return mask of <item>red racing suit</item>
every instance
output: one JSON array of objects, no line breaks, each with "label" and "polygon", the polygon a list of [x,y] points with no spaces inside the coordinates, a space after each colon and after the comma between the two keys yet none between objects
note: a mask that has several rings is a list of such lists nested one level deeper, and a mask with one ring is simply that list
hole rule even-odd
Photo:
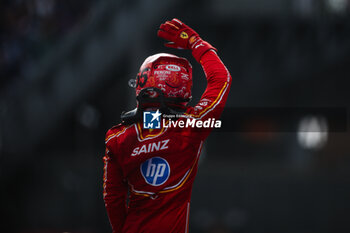
[{"label": "red racing suit", "polygon": [[[203,143],[210,131],[191,128],[184,128],[180,130],[175,128],[164,128],[157,130],[143,129],[143,123],[139,122],[131,125],[118,125],[111,128],[106,135],[106,153],[104,159],[104,174],[103,195],[108,216],[114,233],[188,233],[190,202],[192,187],[197,171],[198,161]],[[204,120],[211,118],[219,119],[227,98],[231,83],[231,77],[228,71],[214,50],[210,50],[201,57],[200,62],[204,70],[207,80],[207,87],[198,104],[194,107],[187,107],[185,114],[192,118]]]}]

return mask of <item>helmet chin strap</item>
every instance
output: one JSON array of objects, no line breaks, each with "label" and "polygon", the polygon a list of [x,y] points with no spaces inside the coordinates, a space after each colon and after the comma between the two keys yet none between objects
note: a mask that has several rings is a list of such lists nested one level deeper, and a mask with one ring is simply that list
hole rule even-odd
[{"label": "helmet chin strap", "polygon": [[[139,94],[136,98],[138,102],[138,107],[130,111],[126,112],[122,112],[121,116],[122,124],[129,125],[142,120],[142,114],[146,109],[148,104],[156,103],[154,104],[160,104],[159,109],[161,113],[171,115],[183,114],[185,111],[185,109],[170,107],[166,104],[171,103],[177,104],[175,103],[189,102],[190,98],[185,99],[181,98],[166,98],[163,92],[158,88],[153,87],[149,87],[141,90]],[[155,92],[158,94],[157,97],[150,97],[149,94],[151,92]]]}]

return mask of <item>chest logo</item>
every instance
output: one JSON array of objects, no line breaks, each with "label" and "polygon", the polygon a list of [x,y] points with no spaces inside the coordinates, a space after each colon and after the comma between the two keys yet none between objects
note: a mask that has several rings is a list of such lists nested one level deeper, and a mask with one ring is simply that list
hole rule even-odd
[{"label": "chest logo", "polygon": [[171,139],[167,139],[165,140],[156,142],[152,142],[147,144],[145,144],[140,147],[138,147],[134,148],[132,154],[131,152],[131,156],[134,156],[139,155],[142,153],[149,153],[162,150],[169,149],[168,144],[170,140]]},{"label": "chest logo", "polygon": [[141,173],[147,184],[149,184],[153,186],[159,186],[165,183],[168,179],[170,175],[170,167],[167,161],[164,159],[160,157],[154,157],[149,159],[140,165],[140,167]]}]

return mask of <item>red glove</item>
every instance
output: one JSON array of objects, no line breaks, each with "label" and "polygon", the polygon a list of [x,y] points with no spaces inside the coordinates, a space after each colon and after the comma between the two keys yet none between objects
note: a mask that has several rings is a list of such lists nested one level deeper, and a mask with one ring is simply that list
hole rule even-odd
[{"label": "red glove", "polygon": [[192,54],[197,61],[200,62],[200,59],[204,53],[211,49],[218,51],[214,47],[207,42],[201,39],[197,33],[191,28],[179,20],[175,18],[171,21],[167,21],[161,25],[158,31],[158,36],[171,42],[165,43],[166,48],[167,47],[181,49],[188,49],[192,50]]}]

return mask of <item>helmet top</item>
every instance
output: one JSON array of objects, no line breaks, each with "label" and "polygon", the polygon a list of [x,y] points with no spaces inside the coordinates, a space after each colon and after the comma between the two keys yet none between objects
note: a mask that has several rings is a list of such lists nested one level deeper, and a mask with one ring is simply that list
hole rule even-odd
[{"label": "helmet top", "polygon": [[[191,97],[192,81],[192,67],[188,60],[171,54],[163,53],[159,53],[146,58],[141,66],[138,74],[137,75],[135,86],[136,92],[136,96],[139,95],[141,90],[145,88],[152,87],[160,89],[163,93],[165,98],[171,98],[182,99],[187,103]],[[149,95],[151,97],[158,97],[158,94],[155,92],[150,92]]]}]

